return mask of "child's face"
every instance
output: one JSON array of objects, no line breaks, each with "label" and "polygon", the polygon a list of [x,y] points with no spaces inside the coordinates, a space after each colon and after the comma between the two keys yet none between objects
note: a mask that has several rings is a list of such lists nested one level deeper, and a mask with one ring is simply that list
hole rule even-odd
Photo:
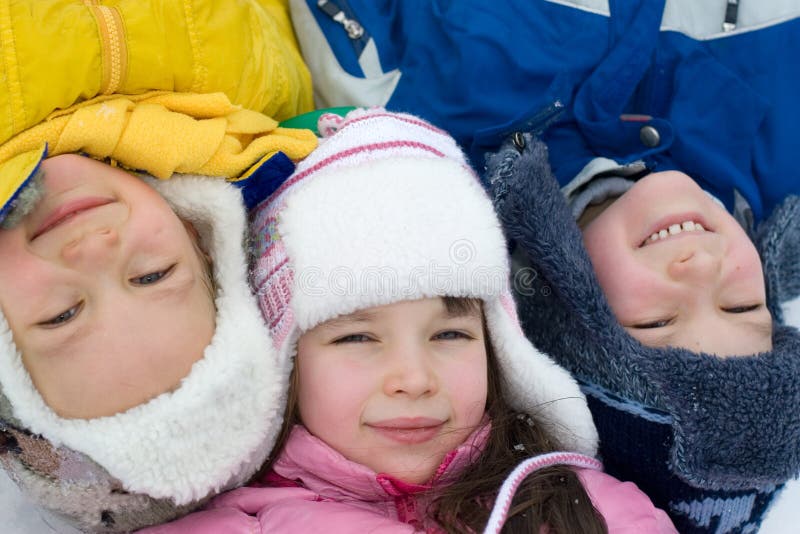
[{"label": "child's face", "polygon": [[62,417],[87,418],[109,415],[125,410],[175,387],[202,355],[214,331],[215,310],[204,281],[202,263],[186,227],[159,194],[139,178],[95,160],[75,155],[62,155],[43,161],[45,196],[15,229],[0,231],[0,304],[34,383],[48,405]]},{"label": "child's face", "polygon": [[381,473],[386,473],[412,483],[422,483],[430,479],[446,454],[462,443],[480,422],[484,414],[487,394],[487,363],[480,309],[464,314],[449,314],[441,298],[431,298],[371,308],[326,322],[303,334],[299,340],[296,367],[298,375],[298,402],[301,419],[309,431],[348,458]]},{"label": "child's face", "polygon": [[[765,287],[760,258],[753,244],[738,223],[688,176],[677,172],[660,172],[644,177],[585,228],[584,240],[602,288],[616,317],[632,336],[648,346],[676,346],[723,356],[751,354],[771,350],[771,317],[766,307]],[[675,234],[675,226],[687,221],[701,224],[703,229],[693,229],[691,223]],[[653,240],[651,236],[666,229],[666,237]]]}]

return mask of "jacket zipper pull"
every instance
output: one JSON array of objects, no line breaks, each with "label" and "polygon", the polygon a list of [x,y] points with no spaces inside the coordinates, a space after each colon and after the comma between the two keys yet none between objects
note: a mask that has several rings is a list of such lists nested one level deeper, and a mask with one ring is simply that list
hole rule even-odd
[{"label": "jacket zipper pull", "polygon": [[727,0],[725,19],[722,26],[724,32],[729,32],[735,30],[736,28],[738,16],[739,0]]},{"label": "jacket zipper pull", "polygon": [[364,34],[364,30],[360,23],[353,19],[349,19],[342,10],[332,0],[318,0],[317,6],[334,21],[342,25],[346,31],[349,38],[353,40],[361,38]]}]

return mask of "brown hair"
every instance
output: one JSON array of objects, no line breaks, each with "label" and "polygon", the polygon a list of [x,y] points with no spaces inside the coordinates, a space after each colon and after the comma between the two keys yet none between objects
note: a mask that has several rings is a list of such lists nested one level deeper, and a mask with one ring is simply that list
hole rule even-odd
[{"label": "brown hair", "polygon": [[[499,488],[513,469],[525,459],[538,454],[559,450],[559,445],[530,415],[512,411],[504,399],[502,393],[504,383],[489,338],[484,317],[484,329],[487,358],[488,391],[486,412],[491,422],[491,429],[485,448],[456,479],[432,490],[430,504],[427,509],[427,515],[448,533],[481,532],[486,525]],[[566,466],[554,466],[537,471],[527,477],[515,494],[502,533],[524,533],[539,532],[541,526],[546,526],[552,534],[569,534],[577,532],[588,534],[607,534],[605,522],[594,506],[573,469]],[[272,463],[285,444],[293,426],[301,423],[297,403],[297,373],[292,370],[283,426],[269,459],[261,473],[269,469]],[[475,299],[444,297],[444,303],[449,313],[463,313],[478,309],[482,311],[482,301]]]}]

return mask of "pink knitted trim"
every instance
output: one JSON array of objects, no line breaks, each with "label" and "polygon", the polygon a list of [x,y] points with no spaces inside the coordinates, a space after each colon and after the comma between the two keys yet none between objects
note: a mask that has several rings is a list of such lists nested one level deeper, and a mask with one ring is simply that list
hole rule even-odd
[{"label": "pink knitted trim", "polygon": [[371,152],[395,148],[414,148],[426,151],[432,153],[437,156],[444,158],[445,154],[431,146],[420,142],[409,140],[399,140],[363,145],[351,148],[337,153],[315,164],[309,168],[295,175],[280,186],[270,197],[275,198],[280,195],[287,189],[310,174],[356,154],[367,152]]},{"label": "pink knitted trim", "polygon": [[436,133],[440,134],[449,138],[450,136],[448,133],[436,127],[431,124],[409,115],[396,114],[385,112],[381,112],[377,113],[369,114],[347,120],[345,124],[340,127],[338,131],[341,131],[345,129],[350,125],[354,124],[375,118],[388,118],[404,122],[415,125]]}]

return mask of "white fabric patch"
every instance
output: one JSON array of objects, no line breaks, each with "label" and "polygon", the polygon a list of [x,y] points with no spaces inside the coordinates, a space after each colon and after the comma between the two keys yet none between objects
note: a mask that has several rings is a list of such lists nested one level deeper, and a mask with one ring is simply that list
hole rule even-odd
[{"label": "white fabric patch", "polygon": [[[739,4],[735,31],[724,32],[722,26],[725,19],[727,0],[666,0],[660,31],[674,31],[682,33],[699,40],[712,39],[759,29],[784,22],[800,16],[800,6],[796,0],[771,0],[767,2],[746,1]],[[610,13],[609,0],[546,0],[550,2],[608,17]]]},{"label": "white fabric patch", "polygon": [[[305,61],[314,78],[314,98],[317,109],[340,106],[353,106],[362,107],[385,106],[391,97],[401,79],[401,72],[397,69],[383,73],[382,69],[375,70],[374,61],[370,62],[370,56],[364,57],[365,65],[361,65],[367,77],[363,78],[352,76],[341,67],[335,55],[305,0],[290,0],[290,9],[293,26]],[[374,56],[377,58],[377,49]]]}]

